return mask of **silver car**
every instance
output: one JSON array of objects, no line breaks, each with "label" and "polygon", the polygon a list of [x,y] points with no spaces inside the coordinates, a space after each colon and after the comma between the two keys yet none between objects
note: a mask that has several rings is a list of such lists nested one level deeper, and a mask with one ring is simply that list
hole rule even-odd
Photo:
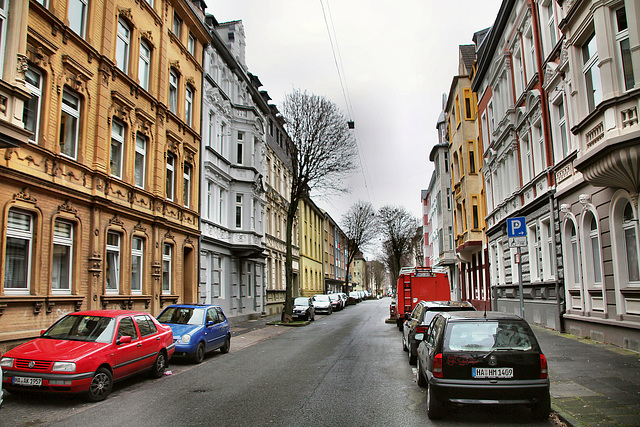
[{"label": "silver car", "polygon": [[328,295],[322,294],[318,294],[313,296],[313,303],[316,313],[321,313],[332,314],[333,310],[332,306],[331,301]]}]

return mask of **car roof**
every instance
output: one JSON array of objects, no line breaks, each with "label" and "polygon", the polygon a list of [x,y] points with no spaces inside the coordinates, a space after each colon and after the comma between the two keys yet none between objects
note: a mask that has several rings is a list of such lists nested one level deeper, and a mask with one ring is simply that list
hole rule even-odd
[{"label": "car roof", "polygon": [[494,320],[520,320],[524,321],[524,319],[517,315],[513,314],[500,312],[490,311],[485,312],[483,311],[451,311],[449,312],[442,312],[438,314],[442,316],[451,320],[485,320],[489,321]]},{"label": "car roof", "polygon": [[114,318],[123,315],[150,315],[149,313],[145,312],[129,310],[89,310],[85,311],[81,311],[77,312],[69,313],[70,315],[85,316],[91,316],[110,317]]},{"label": "car roof", "polygon": [[202,308],[217,307],[222,308],[218,305],[208,304],[202,304],[199,303],[195,304],[173,304],[166,307],[167,308],[175,307],[178,308]]},{"label": "car roof", "polygon": [[419,304],[423,305],[428,308],[447,307],[472,307],[471,303],[467,301],[420,301]]}]

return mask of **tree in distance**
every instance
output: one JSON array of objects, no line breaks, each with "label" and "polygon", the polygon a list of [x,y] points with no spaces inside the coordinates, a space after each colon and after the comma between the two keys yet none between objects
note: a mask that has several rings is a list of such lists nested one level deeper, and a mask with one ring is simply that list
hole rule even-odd
[{"label": "tree in distance", "polygon": [[332,102],[324,97],[297,89],[286,95],[280,110],[285,120],[285,128],[291,140],[287,147],[287,153],[291,161],[292,175],[289,204],[286,219],[285,302],[283,322],[291,322],[293,310],[292,232],[299,202],[314,190],[325,192],[346,192],[345,178],[356,170],[357,148],[355,140],[348,127],[347,120],[338,107]]},{"label": "tree in distance", "polygon": [[418,219],[416,218],[403,207],[398,207],[387,205],[379,209],[378,216],[382,237],[382,241],[383,259],[390,273],[391,284],[396,283],[399,275],[399,271],[410,255],[411,245],[418,226]]},{"label": "tree in distance", "polygon": [[347,251],[348,255],[346,263],[346,268],[345,277],[348,284],[350,265],[358,253],[363,251],[377,236],[377,220],[375,210],[370,202],[359,201],[352,205],[342,219],[342,223],[343,231],[347,239]]}]

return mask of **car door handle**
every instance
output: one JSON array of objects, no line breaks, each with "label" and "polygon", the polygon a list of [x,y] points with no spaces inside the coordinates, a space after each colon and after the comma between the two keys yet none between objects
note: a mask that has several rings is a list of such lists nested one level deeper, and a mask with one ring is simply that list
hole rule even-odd
[{"label": "car door handle", "polygon": [[156,341],[159,341],[160,339],[160,337],[158,337],[157,336]]},{"label": "car door handle", "polygon": [[140,342],[137,346],[138,348],[141,347],[142,347],[142,345]]}]

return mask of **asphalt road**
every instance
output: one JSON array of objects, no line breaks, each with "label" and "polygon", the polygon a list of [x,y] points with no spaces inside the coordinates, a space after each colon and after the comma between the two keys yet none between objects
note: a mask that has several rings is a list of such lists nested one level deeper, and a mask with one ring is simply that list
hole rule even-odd
[{"label": "asphalt road", "polygon": [[[316,321],[305,327],[293,328],[269,326],[232,339],[230,354],[212,353],[200,366],[173,360],[171,368],[173,374],[154,380],[139,376],[117,384],[112,394],[102,403],[86,403],[79,397],[56,396],[16,396],[5,392],[5,401],[0,412],[0,426],[50,425],[73,426],[326,426],[402,426],[432,425],[426,414],[424,390],[416,385],[414,372],[401,348],[401,336],[395,325],[383,322],[388,315],[389,298],[364,302],[328,316],[318,314]],[[526,408],[466,408],[453,410],[439,425],[553,425],[552,422],[532,422]]]}]

